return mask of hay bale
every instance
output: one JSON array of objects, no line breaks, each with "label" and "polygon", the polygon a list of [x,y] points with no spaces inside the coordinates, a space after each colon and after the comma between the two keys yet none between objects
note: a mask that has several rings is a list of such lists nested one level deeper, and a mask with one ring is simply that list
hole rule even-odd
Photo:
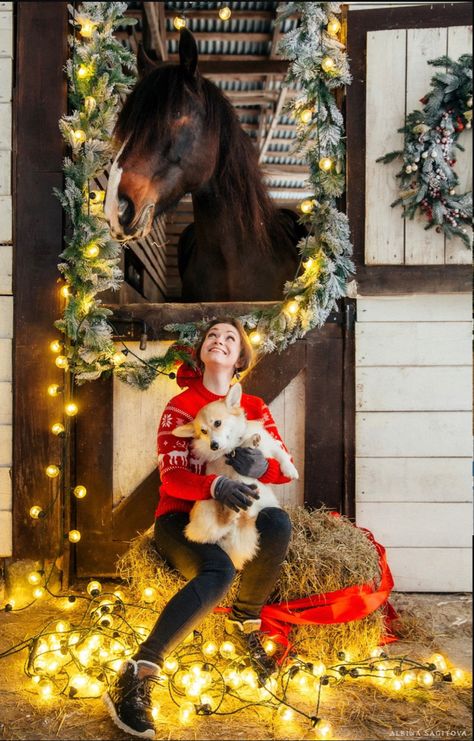
[{"label": "hay bale", "polygon": [[[380,577],[378,553],[365,534],[344,517],[335,517],[327,510],[308,511],[301,506],[288,509],[292,524],[292,536],[289,551],[275,590],[268,602],[279,602],[337,590],[369,582],[379,585]],[[330,625],[309,625],[295,626],[291,638],[300,652],[327,662],[335,659],[338,651],[344,650],[355,657],[367,656],[372,648],[379,644],[383,631],[383,616],[381,608],[361,620]],[[154,585],[159,595],[153,608],[159,613],[174,594],[185,582],[184,578],[164,562],[155,549],[151,530],[131,542],[130,549],[118,562],[118,573],[128,584],[135,600],[139,600],[144,587]],[[223,635],[223,621],[220,615],[207,616],[200,627],[205,640],[209,638],[218,639]],[[238,591],[238,576],[222,605],[231,606]]]}]

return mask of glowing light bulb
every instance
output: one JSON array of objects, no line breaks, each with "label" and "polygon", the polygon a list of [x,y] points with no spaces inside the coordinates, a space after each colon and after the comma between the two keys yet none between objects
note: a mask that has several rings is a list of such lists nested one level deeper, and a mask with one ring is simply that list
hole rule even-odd
[{"label": "glowing light bulb", "polygon": [[55,628],[56,632],[61,633],[62,633],[66,632],[70,630],[70,624],[66,621],[62,621],[62,620],[57,622]]},{"label": "glowing light bulb", "polygon": [[314,732],[317,739],[331,739],[333,734],[333,729],[331,723],[322,719],[317,721],[314,727]]},{"label": "glowing light bulb", "polygon": [[187,701],[182,703],[179,708],[179,719],[182,724],[187,724],[191,722],[193,717],[195,713],[195,708],[192,702]]},{"label": "glowing light bulb", "polygon": [[70,685],[77,689],[81,689],[85,687],[87,684],[89,680],[88,676],[84,674],[77,674],[73,676],[72,676],[70,680]]},{"label": "glowing light bulb", "polygon": [[60,295],[64,298],[68,299],[71,295],[69,288],[71,288],[67,285],[65,285],[61,287],[60,291]]},{"label": "glowing light bulb", "polygon": [[155,601],[157,597],[157,592],[155,588],[153,587],[145,587],[142,591],[142,598],[145,603],[151,603]]},{"label": "glowing light bulb", "polygon": [[179,31],[184,28],[186,27],[186,19],[184,15],[178,15],[180,16],[175,16],[173,20],[173,25],[175,29]]},{"label": "glowing light bulb", "polygon": [[301,212],[307,214],[312,212],[314,207],[314,202],[315,201],[308,199],[302,201],[299,205]]},{"label": "glowing light bulb", "polygon": [[50,350],[55,353],[60,353],[63,345],[62,344],[59,340],[55,340],[50,343]]},{"label": "glowing light bulb", "polygon": [[465,677],[465,673],[462,669],[458,668],[455,668],[452,672],[452,679],[454,683],[461,683],[463,682]]},{"label": "glowing light bulb", "polygon": [[44,515],[44,511],[42,509],[39,505],[35,505],[30,508],[29,512],[30,516],[34,519],[38,519],[42,516]]},{"label": "glowing light bulb", "polygon": [[417,683],[421,686],[427,688],[431,687],[433,685],[434,679],[433,675],[430,671],[424,670],[420,670],[417,674]]},{"label": "glowing light bulb", "polygon": [[313,117],[313,110],[309,108],[305,109],[303,109],[299,115],[300,121],[304,124],[309,124],[311,121]]},{"label": "glowing light bulb", "polygon": [[203,706],[207,705],[212,709],[214,708],[216,704],[215,700],[211,695],[207,694],[202,694],[200,698],[200,701]]},{"label": "glowing light bulb", "polygon": [[376,647],[370,651],[370,657],[372,658],[376,658],[380,657],[381,653],[383,653],[383,649],[379,648],[381,647]]},{"label": "glowing light bulb", "polygon": [[319,165],[320,169],[326,172],[330,171],[332,167],[333,163],[332,159],[328,157],[324,157],[319,160]]},{"label": "glowing light bulb", "polygon": [[230,7],[226,6],[224,6],[219,9],[218,14],[220,19],[224,21],[225,21],[229,20],[232,14]]},{"label": "glowing light bulb", "polygon": [[47,700],[45,699],[50,699],[53,693],[54,687],[53,683],[49,680],[44,678],[39,681],[38,686],[38,692],[41,698]]},{"label": "glowing light bulb", "polygon": [[46,667],[47,671],[51,674],[55,674],[57,671],[59,667],[59,663],[57,660],[53,659],[49,661],[48,660]]},{"label": "glowing light bulb", "polygon": [[57,396],[61,391],[63,389],[57,384],[50,384],[47,389],[48,396],[49,395],[53,397]]},{"label": "glowing light bulb", "polygon": [[84,38],[91,38],[95,28],[95,24],[89,19],[85,19],[80,21],[81,27],[79,31],[80,35]]},{"label": "glowing light bulb", "polygon": [[117,599],[118,600],[123,603],[125,602],[125,595],[123,591],[121,590],[117,590],[113,592],[113,594]]},{"label": "glowing light bulb", "polygon": [[46,593],[45,589],[43,587],[39,586],[33,590],[33,597],[36,599],[40,599],[44,597]]},{"label": "glowing light bulb", "polygon": [[28,582],[32,585],[37,585],[41,583],[42,577],[38,572],[34,571],[28,574],[27,578]]},{"label": "glowing light bulb", "polygon": [[329,22],[327,26],[327,30],[328,34],[332,36],[336,36],[339,32],[341,29],[341,24],[339,20],[335,17],[332,17]]},{"label": "glowing light bulb", "polygon": [[254,669],[247,667],[242,671],[240,675],[243,682],[249,686],[249,687],[254,688],[258,687],[258,676]]},{"label": "glowing light bulb", "polygon": [[127,360],[126,354],[120,351],[118,351],[113,354],[113,355],[111,359],[112,363],[116,366],[118,366]]},{"label": "glowing light bulb", "polygon": [[153,719],[156,720],[158,717],[160,713],[161,708],[160,704],[155,702],[152,707],[152,709],[151,711]]},{"label": "glowing light bulb", "polygon": [[258,331],[254,331],[250,333],[249,338],[250,341],[253,346],[257,346],[258,345],[262,342],[262,337],[261,335]]},{"label": "glowing light bulb", "polygon": [[202,684],[198,681],[192,681],[187,685],[186,690],[186,696],[192,699],[196,700],[200,697],[202,690]]},{"label": "glowing light bulb", "polygon": [[78,129],[73,131],[73,138],[76,143],[80,144],[85,142],[87,138],[87,136],[84,130]]},{"label": "glowing light bulb", "polygon": [[177,670],[179,666],[179,664],[178,660],[174,657],[168,657],[165,661],[163,666],[163,670],[168,674],[174,674]]},{"label": "glowing light bulb", "polygon": [[62,435],[65,431],[64,425],[61,423],[54,423],[51,428],[52,435],[53,434],[57,436]]},{"label": "glowing light bulb", "polygon": [[87,493],[87,491],[86,487],[82,485],[79,485],[74,488],[73,492],[75,497],[79,499],[81,499],[85,497]]},{"label": "glowing light bulb", "polygon": [[97,244],[93,244],[89,245],[85,248],[84,253],[86,257],[92,259],[97,257],[100,253],[100,249]]},{"label": "glowing light bulb", "polygon": [[66,370],[68,369],[68,362],[67,357],[63,355],[60,355],[55,358],[55,364],[59,369]]},{"label": "glowing light bulb", "polygon": [[403,683],[406,688],[410,688],[414,686],[416,684],[417,678],[416,673],[413,671],[408,671],[403,673],[402,678]]},{"label": "glowing light bulb", "polygon": [[299,302],[295,300],[294,300],[287,302],[285,309],[290,315],[294,315],[298,312],[299,306]]},{"label": "glowing light bulb", "polygon": [[303,673],[299,673],[295,678],[294,684],[299,690],[303,692],[307,691],[311,688],[310,687],[307,675]]},{"label": "glowing light bulb", "polygon": [[73,402],[68,402],[70,403],[66,404],[64,410],[67,416],[74,416],[78,413],[78,409],[77,405]]},{"label": "glowing light bulb", "polygon": [[429,658],[429,663],[433,663],[440,672],[447,672],[448,668],[445,658],[439,653],[435,653]]},{"label": "glowing light bulb", "polygon": [[273,640],[269,639],[268,639],[264,642],[263,647],[267,655],[271,656],[276,652],[277,648],[277,646]]},{"label": "glowing light bulb", "polygon": [[321,65],[322,69],[326,72],[333,72],[335,68],[335,63],[333,58],[328,56],[327,56],[322,59]]},{"label": "glowing light bulb", "polygon": [[105,190],[91,190],[89,193],[89,200],[95,204],[102,203],[105,201]]},{"label": "glowing light bulb", "polygon": [[91,580],[87,585],[86,589],[89,595],[93,596],[94,597],[98,596],[101,592],[102,590],[102,586],[100,582],[96,580]]},{"label": "glowing light bulb", "polygon": [[294,718],[294,712],[292,708],[286,706],[281,703],[277,711],[277,717],[281,720],[285,722],[291,722]]},{"label": "glowing light bulb", "polygon": [[46,474],[49,478],[55,478],[60,474],[60,470],[58,466],[53,464],[46,466],[45,472]]},{"label": "glowing light bulb", "polygon": [[235,646],[231,641],[224,641],[219,648],[219,652],[222,657],[226,659],[232,659],[236,655]]},{"label": "glowing light bulb", "polygon": [[313,258],[309,257],[306,261],[303,262],[303,267],[307,270],[311,269],[314,263],[315,262]]},{"label": "glowing light bulb", "polygon": [[73,529],[68,532],[68,539],[71,543],[75,543],[79,542],[81,538],[81,534],[80,531]]},{"label": "glowing light bulb", "polygon": [[216,643],[212,641],[207,641],[202,645],[202,650],[205,656],[210,657],[214,656],[217,652],[218,651],[218,647]]},{"label": "glowing light bulb", "polygon": [[404,683],[402,679],[398,677],[394,677],[390,682],[389,686],[392,690],[397,692],[404,688]]},{"label": "glowing light bulb", "polygon": [[88,694],[92,696],[93,697],[99,697],[102,693],[103,686],[102,683],[95,679],[94,679],[88,683]]}]

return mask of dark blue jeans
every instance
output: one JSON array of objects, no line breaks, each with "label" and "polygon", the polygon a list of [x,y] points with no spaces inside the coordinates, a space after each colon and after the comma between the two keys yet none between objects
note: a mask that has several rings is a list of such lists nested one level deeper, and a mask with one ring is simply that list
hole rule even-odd
[{"label": "dark blue jeans", "polygon": [[[189,580],[168,602],[147,638],[140,646],[134,658],[160,664],[176,647],[219,603],[228,591],[236,574],[235,568],[227,553],[215,544],[201,544],[189,541],[182,532],[189,521],[188,513],[176,512],[160,516],[155,523],[155,541],[158,552],[167,562]],[[242,571],[239,591],[232,609],[232,616],[241,620],[258,618],[262,608],[274,588],[287,552],[291,533],[291,524],[287,513],[280,509],[271,507],[260,510],[255,524],[259,532],[259,550],[254,559],[246,564]]]}]

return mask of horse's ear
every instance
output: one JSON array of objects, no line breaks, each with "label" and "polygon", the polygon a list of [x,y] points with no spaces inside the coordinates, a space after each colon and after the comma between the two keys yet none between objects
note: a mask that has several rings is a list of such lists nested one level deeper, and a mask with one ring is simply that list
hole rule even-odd
[{"label": "horse's ear", "polygon": [[195,76],[198,60],[198,51],[196,42],[194,36],[188,29],[185,28],[180,31],[179,50],[179,54],[180,64],[191,76]]},{"label": "horse's ear", "polygon": [[137,67],[140,79],[142,79],[151,72],[156,69],[157,65],[145,52],[143,44],[139,44],[137,52]]}]

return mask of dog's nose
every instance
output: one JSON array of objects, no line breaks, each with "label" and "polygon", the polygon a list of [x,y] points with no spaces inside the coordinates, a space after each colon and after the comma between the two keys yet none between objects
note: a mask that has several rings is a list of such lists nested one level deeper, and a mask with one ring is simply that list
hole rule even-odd
[{"label": "dog's nose", "polygon": [[214,451],[219,449],[219,445],[217,441],[212,441],[210,445],[211,450],[213,450]]}]

